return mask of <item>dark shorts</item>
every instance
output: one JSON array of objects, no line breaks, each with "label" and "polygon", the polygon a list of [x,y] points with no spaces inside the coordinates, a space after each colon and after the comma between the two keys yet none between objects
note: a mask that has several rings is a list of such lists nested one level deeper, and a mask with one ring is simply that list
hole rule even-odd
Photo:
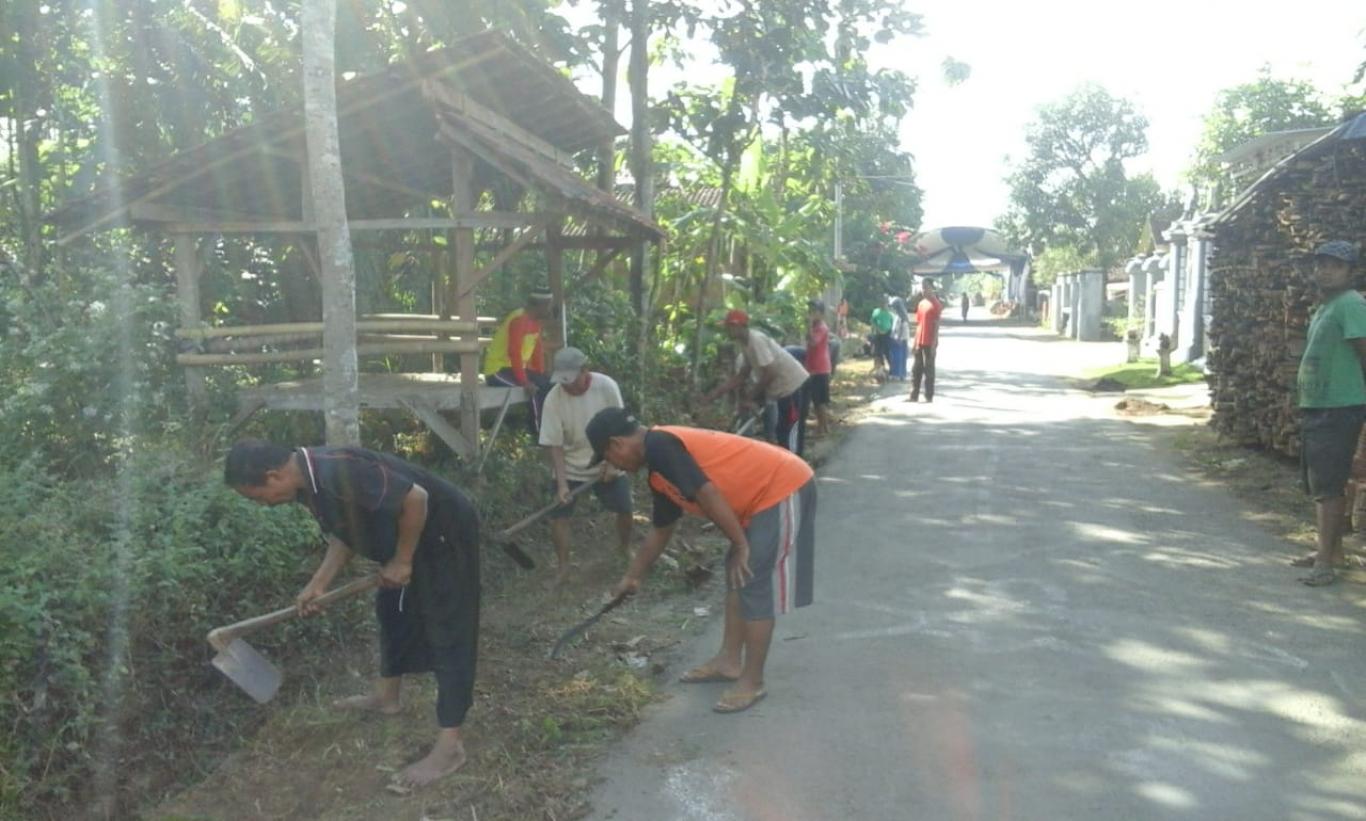
[{"label": "dark shorts", "polygon": [[821,405],[830,405],[830,380],[831,374],[811,374],[806,385],[810,401],[814,404]]},{"label": "dark shorts", "polygon": [[890,354],[891,336],[890,332],[888,333],[875,333],[872,340],[872,351],[874,356],[886,358]]},{"label": "dark shorts", "polygon": [[[620,514],[633,514],[632,486],[628,476],[621,475],[608,483],[595,482],[591,492],[598,500],[603,508],[609,512]],[[576,496],[568,505],[563,505],[548,515],[548,519],[566,519],[573,515],[578,500]],[[581,487],[585,482],[570,480],[568,484],[571,491]],[[555,494],[555,486],[552,481],[551,494]]]},{"label": "dark shorts", "polygon": [[1351,476],[1352,467],[1363,423],[1366,419],[1366,406],[1301,410],[1301,461],[1302,475],[1306,492],[1318,501],[1342,497]]},{"label": "dark shorts", "polygon": [[786,613],[795,607],[803,607],[812,603],[814,590],[815,515],[817,502],[816,482],[813,478],[785,500],[756,514],[744,530],[750,546],[750,568],[754,576],[740,591],[741,617],[747,621],[764,621]]}]

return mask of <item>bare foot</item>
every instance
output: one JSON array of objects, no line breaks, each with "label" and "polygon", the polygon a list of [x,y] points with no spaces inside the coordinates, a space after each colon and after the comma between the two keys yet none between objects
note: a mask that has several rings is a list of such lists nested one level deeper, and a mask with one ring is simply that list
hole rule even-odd
[{"label": "bare foot", "polygon": [[688,671],[680,677],[680,682],[689,683],[734,682],[740,677],[741,667],[739,662],[731,662],[721,659],[713,659]]},{"label": "bare foot", "polygon": [[369,694],[338,699],[333,702],[333,708],[345,711],[369,712],[384,715],[395,715],[401,711],[401,705],[398,701],[383,698],[375,694]]},{"label": "bare foot", "polygon": [[411,788],[422,787],[456,771],[466,763],[467,758],[462,742],[456,740],[453,744],[443,739],[438,741],[429,754],[421,760],[410,765],[395,776],[394,783],[402,787]]}]

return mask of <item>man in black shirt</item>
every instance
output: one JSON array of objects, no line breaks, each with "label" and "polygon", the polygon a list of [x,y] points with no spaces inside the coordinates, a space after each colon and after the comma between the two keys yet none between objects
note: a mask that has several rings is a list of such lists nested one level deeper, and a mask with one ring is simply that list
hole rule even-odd
[{"label": "man in black shirt", "polygon": [[394,777],[402,787],[421,786],[457,770],[466,759],[460,728],[473,699],[479,611],[478,516],[469,500],[452,484],[395,457],[358,448],[287,448],[255,439],[236,442],[226,460],[225,481],[240,494],[265,506],[297,502],[309,508],[327,538],[328,549],[320,566],[296,600],[302,615],[317,613],[315,603],[355,552],[382,565],[376,607],[380,630],[380,675],[373,694],[335,701],[338,708],[390,714],[398,712],[402,674],[434,672],[438,687],[437,714],[440,730],[432,752]]}]

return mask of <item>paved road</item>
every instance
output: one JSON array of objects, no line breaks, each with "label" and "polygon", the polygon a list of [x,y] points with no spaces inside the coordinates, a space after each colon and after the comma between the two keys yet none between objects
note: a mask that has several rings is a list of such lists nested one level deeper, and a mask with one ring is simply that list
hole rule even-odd
[{"label": "paved road", "polygon": [[[768,672],[770,697],[748,714],[726,718],[709,712],[718,687],[678,685],[602,766],[594,818],[618,821],[845,821],[849,819],[1366,819],[1366,671],[1361,588],[1351,585],[1313,591],[1295,583],[1287,546],[1259,529],[1230,495],[1187,477],[1150,428],[1107,417],[1099,402],[1065,390],[1056,378],[1081,346],[1051,340],[1029,329],[971,326],[948,328],[940,351],[941,392],[933,406],[887,398],[820,475],[817,604],[782,620]],[[687,654],[690,661],[706,659],[720,635],[718,625]]]}]

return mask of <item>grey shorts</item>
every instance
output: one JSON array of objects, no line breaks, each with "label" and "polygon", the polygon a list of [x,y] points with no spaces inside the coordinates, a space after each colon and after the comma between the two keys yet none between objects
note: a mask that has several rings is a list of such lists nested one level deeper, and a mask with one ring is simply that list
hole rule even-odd
[{"label": "grey shorts", "polygon": [[745,529],[750,548],[750,568],[754,576],[740,591],[741,617],[747,621],[769,620],[788,612],[794,607],[805,607],[813,602],[814,580],[815,514],[818,503],[814,477],[785,500],[756,514]]},{"label": "grey shorts", "polygon": [[1318,502],[1343,496],[1350,477],[1361,430],[1366,417],[1366,406],[1345,407],[1303,410],[1301,420],[1301,462],[1302,476],[1306,492]]},{"label": "grey shorts", "polygon": [[[633,514],[632,488],[630,478],[625,475],[620,475],[615,479],[607,483],[595,482],[591,492],[596,497],[603,508],[609,512],[620,514]],[[547,516],[548,519],[564,519],[572,517],[578,500],[577,496],[566,505],[561,506]],[[568,484],[571,491],[580,487],[586,482],[570,480]],[[553,481],[551,487],[552,498],[556,491]]]}]

